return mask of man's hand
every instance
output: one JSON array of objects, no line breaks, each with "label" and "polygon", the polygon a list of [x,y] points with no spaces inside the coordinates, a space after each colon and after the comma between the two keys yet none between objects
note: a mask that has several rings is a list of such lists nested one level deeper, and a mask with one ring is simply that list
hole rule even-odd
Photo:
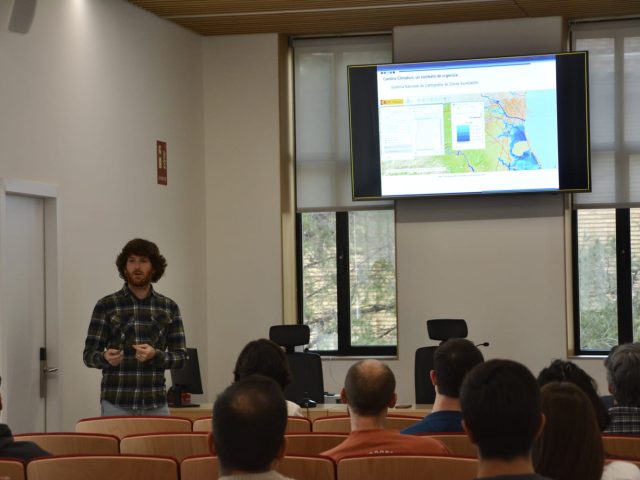
[{"label": "man's hand", "polygon": [[150,360],[154,358],[156,351],[151,345],[145,344],[138,344],[132,346],[136,351],[136,359],[141,362],[145,362]]},{"label": "man's hand", "polygon": [[121,363],[123,358],[123,354],[122,350],[112,349],[106,349],[103,354],[104,359],[112,366],[117,366]]}]

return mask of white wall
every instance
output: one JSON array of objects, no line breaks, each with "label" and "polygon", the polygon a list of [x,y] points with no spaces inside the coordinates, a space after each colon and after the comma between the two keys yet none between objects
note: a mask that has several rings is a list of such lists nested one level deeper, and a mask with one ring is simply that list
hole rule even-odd
[{"label": "white wall", "polygon": [[[487,358],[503,357],[522,361],[536,374],[554,358],[567,358],[567,329],[566,302],[565,269],[566,261],[563,196],[557,195],[523,195],[476,199],[466,198],[397,202],[397,239],[400,334],[403,365],[407,366],[406,355],[423,344],[426,335],[425,320],[431,318],[466,318],[469,328],[469,337],[477,342],[488,341],[492,344],[484,351]],[[394,60],[405,61],[543,53],[562,51],[566,48],[566,28],[561,17],[398,28],[394,29]],[[602,362],[598,360],[581,360],[579,364],[596,377],[602,392],[606,392]]]},{"label": "white wall", "polygon": [[[515,195],[485,198],[410,199],[396,202],[396,235],[399,342],[399,359],[387,361],[397,377],[399,403],[414,403],[414,353],[418,347],[437,344],[427,338],[426,320],[433,318],[465,318],[469,328],[469,338],[478,343],[488,341],[492,344],[482,350],[486,358],[510,358],[523,362],[536,374],[554,358],[567,358],[567,330],[566,301],[565,268],[566,259],[563,196],[557,195]],[[393,29],[395,62],[556,52],[565,50],[566,26],[560,17],[400,27]],[[325,389],[339,391],[351,360],[324,361]],[[581,359],[576,362],[596,379],[603,394],[607,389],[602,359]]]},{"label": "white wall", "polygon": [[204,39],[204,64],[206,169],[207,303],[209,328],[208,343],[210,370],[207,382],[214,392],[219,392],[231,382],[236,358],[242,347],[250,340],[268,336],[269,326],[282,323],[282,237],[280,227],[280,180],[278,36],[274,34],[213,37]]},{"label": "white wall", "polygon": [[[25,35],[10,33],[5,26],[12,1],[0,1],[0,176],[57,184],[60,206],[60,274],[61,290],[59,375],[63,394],[60,428],[71,429],[78,418],[99,414],[99,370],[85,368],[81,358],[84,339],[95,300],[122,287],[114,265],[115,256],[126,241],[138,235],[157,241],[170,266],[156,289],[174,298],[182,308],[189,346],[200,347],[206,372],[205,271],[204,189],[201,38],[120,0],[65,0],[39,2],[31,30]],[[155,140],[168,142],[168,187],[156,186]]]},{"label": "white wall", "polygon": [[[124,242],[138,234],[156,240],[170,263],[166,276],[157,287],[180,303],[185,319],[188,343],[199,348],[208,401],[231,381],[236,354],[247,341],[267,335],[269,326],[282,322],[278,35],[221,36],[203,39],[119,0],[62,0],[39,3],[31,31],[26,35],[13,34],[0,27],[0,176],[57,183],[61,208],[61,378],[64,394],[60,428],[71,428],[78,418],[98,414],[99,372],[83,366],[80,353],[94,300],[121,286],[112,261]],[[413,353],[427,342],[425,319],[444,316],[467,318],[472,340],[492,342],[485,356],[517,358],[536,371],[555,357],[566,357],[563,211],[561,196],[512,196],[499,198],[404,201],[397,204],[399,359],[389,362],[397,375],[399,402],[413,402]],[[404,46],[431,47],[420,51],[421,60],[443,54],[446,46],[458,46],[464,54],[506,54],[519,36],[526,41],[526,49],[562,50],[562,23],[554,19],[544,24],[501,22],[484,29],[447,25],[397,28],[393,33],[397,61]],[[168,141],[169,187],[155,185],[155,140]],[[352,360],[324,361],[326,390],[338,391]],[[580,362],[600,382],[604,381],[601,359]],[[7,18],[10,0],[0,0],[0,22]],[[467,31],[466,41],[455,45],[452,38],[462,38]],[[481,45],[481,53],[470,48]]]}]

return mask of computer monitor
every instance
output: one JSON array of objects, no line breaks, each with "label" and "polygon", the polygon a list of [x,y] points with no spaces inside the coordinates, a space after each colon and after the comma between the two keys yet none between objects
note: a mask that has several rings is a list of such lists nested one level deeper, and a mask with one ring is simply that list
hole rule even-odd
[{"label": "computer monitor", "polygon": [[169,402],[170,406],[179,408],[184,407],[196,407],[200,405],[190,403],[184,403],[182,400],[182,393],[197,394],[202,394],[203,392],[199,365],[197,349],[193,348],[187,348],[187,357],[182,368],[178,369],[170,369],[173,387],[169,390]]}]

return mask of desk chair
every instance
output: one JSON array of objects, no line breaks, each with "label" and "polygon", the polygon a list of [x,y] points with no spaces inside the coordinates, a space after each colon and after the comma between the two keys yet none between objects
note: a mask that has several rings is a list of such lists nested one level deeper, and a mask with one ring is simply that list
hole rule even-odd
[{"label": "desk chair", "polygon": [[310,328],[306,325],[278,325],[270,327],[269,339],[285,348],[286,354],[293,380],[284,390],[285,398],[304,407],[309,406],[308,400],[312,400],[315,404],[324,403],[324,388],[321,358],[318,354],[307,352],[296,352],[294,347],[308,344],[310,339]]},{"label": "desk chair", "polygon": [[[415,353],[414,370],[414,380],[416,396],[416,404],[433,404],[435,400],[435,389],[429,378],[429,373],[433,368],[433,356],[437,346],[426,346],[417,349]],[[439,340],[440,344],[451,338],[466,338],[468,334],[468,330],[465,320],[461,319],[433,319],[427,321],[427,329],[429,338],[433,340]]]}]

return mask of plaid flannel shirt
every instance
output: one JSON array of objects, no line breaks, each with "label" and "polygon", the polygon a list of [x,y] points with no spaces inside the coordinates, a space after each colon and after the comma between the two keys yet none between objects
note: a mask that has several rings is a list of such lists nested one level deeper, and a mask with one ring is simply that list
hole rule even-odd
[{"label": "plaid flannel shirt", "polygon": [[[186,347],[185,336],[179,308],[175,302],[151,289],[150,295],[142,300],[138,299],[125,284],[121,290],[99,300],[94,309],[86,338],[83,359],[87,366],[102,369],[101,398],[121,408],[140,409],[149,409],[161,407],[166,403],[166,395],[164,370],[171,368],[182,368],[186,357]],[[135,356],[136,352],[131,345],[144,343],[151,345],[156,351],[155,356],[147,362],[139,362]],[[108,347],[124,351],[123,361],[117,366],[111,366],[104,358],[103,354]]]},{"label": "plaid flannel shirt", "polygon": [[609,409],[609,413],[611,418],[611,421],[604,433],[640,434],[640,407],[619,406],[615,406]]}]

